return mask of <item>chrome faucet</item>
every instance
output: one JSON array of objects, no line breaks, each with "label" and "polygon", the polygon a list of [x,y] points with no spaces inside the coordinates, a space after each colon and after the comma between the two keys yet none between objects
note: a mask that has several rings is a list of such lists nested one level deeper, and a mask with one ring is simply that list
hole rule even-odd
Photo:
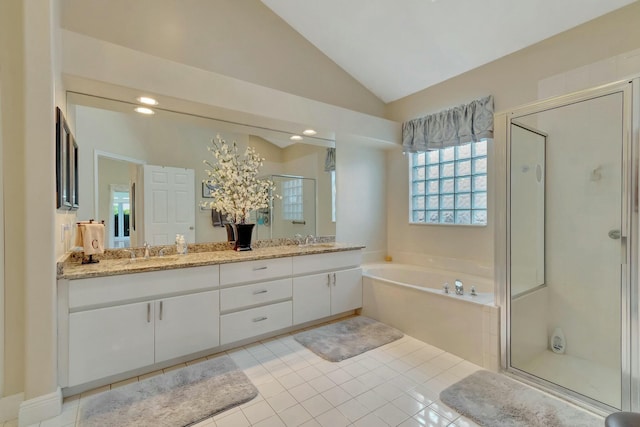
[{"label": "chrome faucet", "polygon": [[315,237],[312,235],[310,234],[306,236],[305,241],[305,245],[309,245],[310,243],[314,243],[315,241]]},{"label": "chrome faucet", "polygon": [[449,292],[449,284],[450,283],[446,282],[443,287],[443,292],[446,294],[450,293]]},{"label": "chrome faucet", "polygon": [[145,259],[149,259],[150,256],[149,251],[149,245],[145,240],[144,245],[144,257]]},{"label": "chrome faucet", "polygon": [[463,295],[464,293],[464,289],[462,281],[461,281],[458,279],[456,279],[455,282],[455,291],[456,295]]},{"label": "chrome faucet", "polygon": [[135,261],[136,257],[135,252],[132,250],[127,250],[125,249],[122,251],[130,254],[130,262],[131,262]]},{"label": "chrome faucet", "polygon": [[477,294],[475,286],[472,286],[471,288],[470,295],[473,296],[477,296]]}]

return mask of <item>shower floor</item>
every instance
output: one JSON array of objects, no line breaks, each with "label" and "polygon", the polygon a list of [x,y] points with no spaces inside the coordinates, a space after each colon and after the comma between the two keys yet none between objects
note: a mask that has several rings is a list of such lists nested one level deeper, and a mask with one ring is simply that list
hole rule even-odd
[{"label": "shower floor", "polygon": [[524,371],[569,389],[616,408],[621,408],[621,398],[620,371],[592,361],[566,354],[557,354],[547,350],[536,357],[521,367]]}]

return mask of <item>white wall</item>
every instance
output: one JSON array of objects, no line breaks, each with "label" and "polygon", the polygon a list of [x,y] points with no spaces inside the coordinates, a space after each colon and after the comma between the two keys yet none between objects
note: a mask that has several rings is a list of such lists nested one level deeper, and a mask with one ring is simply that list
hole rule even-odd
[{"label": "white wall", "polygon": [[367,246],[363,251],[364,262],[372,262],[382,260],[386,254],[387,242],[386,232],[387,216],[387,188],[385,183],[389,176],[385,167],[385,160],[386,154],[384,150],[361,144],[355,143],[347,136],[343,137],[339,135],[336,141],[336,184],[337,188],[336,215],[337,219],[336,232],[336,241],[360,244]]},{"label": "white wall", "polygon": [[378,116],[384,114],[384,105],[381,101],[294,30],[258,0],[185,0],[179,1],[131,0],[63,0],[63,28],[170,60],[286,92]]},{"label": "white wall", "polygon": [[4,347],[4,395],[12,395],[24,391],[24,283],[25,265],[24,214],[25,200],[24,187],[19,184],[24,164],[24,86],[25,82],[24,69],[24,31],[22,2],[0,2],[0,69],[3,101],[1,107],[3,141],[14,141],[3,146],[4,198],[12,203],[5,205],[4,213],[6,225],[4,242],[11,242],[11,250],[5,253],[4,295],[5,307],[4,319],[6,323]]}]

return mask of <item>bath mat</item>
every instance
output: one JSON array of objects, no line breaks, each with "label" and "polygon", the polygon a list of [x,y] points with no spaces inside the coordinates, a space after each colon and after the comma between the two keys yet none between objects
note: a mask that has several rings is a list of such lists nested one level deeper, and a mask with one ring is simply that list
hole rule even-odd
[{"label": "bath mat", "polygon": [[505,376],[487,371],[477,371],[447,388],[440,393],[440,398],[444,403],[482,426],[503,427],[591,427],[601,427],[604,423],[603,419],[574,407],[569,404],[545,394],[535,389],[515,381]]},{"label": "bath mat", "polygon": [[396,329],[384,324],[363,316],[358,316],[299,333],[294,335],[294,339],[327,361],[336,362],[349,358],[396,340],[403,337],[403,333]]},{"label": "bath mat", "polygon": [[77,426],[88,427],[98,426],[103,427],[111,426],[164,427],[189,426],[225,410],[246,402],[257,396],[258,391],[246,376],[227,355],[192,365],[99,394],[80,403]]}]

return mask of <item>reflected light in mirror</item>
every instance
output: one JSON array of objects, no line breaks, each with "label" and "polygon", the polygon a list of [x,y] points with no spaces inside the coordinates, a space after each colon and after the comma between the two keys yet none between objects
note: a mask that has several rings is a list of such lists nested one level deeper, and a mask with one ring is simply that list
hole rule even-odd
[{"label": "reflected light in mirror", "polygon": [[137,107],[133,110],[141,114],[150,115],[156,114],[155,113],[152,109],[145,107]]}]

